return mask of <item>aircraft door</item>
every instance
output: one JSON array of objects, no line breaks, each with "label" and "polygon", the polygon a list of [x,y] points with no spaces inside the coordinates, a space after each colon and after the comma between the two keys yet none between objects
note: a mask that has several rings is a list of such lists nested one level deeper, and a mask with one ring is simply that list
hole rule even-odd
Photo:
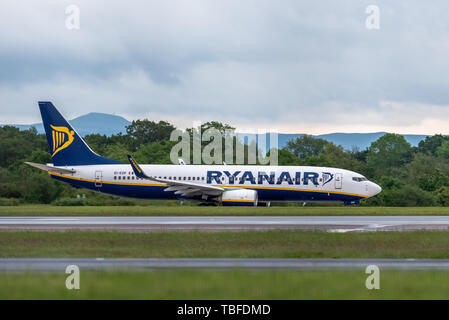
[{"label": "aircraft door", "polygon": [[336,173],[335,176],[335,189],[342,189],[342,174],[340,173]]},{"label": "aircraft door", "polygon": [[100,188],[102,187],[102,171],[95,171],[95,187]]}]

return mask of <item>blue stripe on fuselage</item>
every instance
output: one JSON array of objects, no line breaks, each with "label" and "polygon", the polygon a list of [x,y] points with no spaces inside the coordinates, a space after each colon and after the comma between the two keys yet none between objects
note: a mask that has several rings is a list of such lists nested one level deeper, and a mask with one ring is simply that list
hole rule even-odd
[{"label": "blue stripe on fuselage", "polygon": [[[69,184],[75,187],[85,188],[90,190],[97,191],[107,194],[124,197],[143,199],[158,199],[163,200],[178,199],[182,198],[173,193],[164,191],[166,185],[123,184],[103,182],[101,187],[96,187],[94,182],[75,179],[68,177],[64,177],[57,175],[51,174],[52,178]],[[280,187],[275,189],[269,188],[265,188],[261,186],[252,186],[247,189],[257,190],[259,201],[351,201],[363,199],[363,197],[354,195],[323,192],[318,192],[299,190],[285,190]]]}]

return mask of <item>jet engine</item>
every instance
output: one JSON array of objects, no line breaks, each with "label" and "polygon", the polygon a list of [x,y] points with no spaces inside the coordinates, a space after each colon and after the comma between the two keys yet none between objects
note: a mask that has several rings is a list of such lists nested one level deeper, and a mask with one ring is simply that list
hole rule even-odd
[{"label": "jet engine", "polygon": [[258,200],[258,195],[257,191],[253,190],[243,189],[237,189],[233,190],[229,190],[224,192],[221,197],[221,202],[223,206],[257,206]]}]

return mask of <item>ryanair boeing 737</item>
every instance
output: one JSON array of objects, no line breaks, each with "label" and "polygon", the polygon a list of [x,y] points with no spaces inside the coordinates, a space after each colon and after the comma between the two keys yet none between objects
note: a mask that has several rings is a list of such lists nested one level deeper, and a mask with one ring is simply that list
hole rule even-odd
[{"label": "ryanair boeing 737", "polygon": [[357,173],[339,168],[301,166],[254,166],[232,165],[140,165],[130,156],[127,164],[103,157],[93,152],[57,110],[51,102],[38,102],[53,163],[48,165],[26,162],[31,166],[47,171],[52,178],[69,184],[78,188],[85,188],[94,191],[116,196],[144,199],[186,199],[221,203],[222,205],[255,206],[259,203],[268,203],[272,201],[329,202],[343,202],[347,204],[359,204],[360,200],[372,197],[380,192],[381,187]]}]

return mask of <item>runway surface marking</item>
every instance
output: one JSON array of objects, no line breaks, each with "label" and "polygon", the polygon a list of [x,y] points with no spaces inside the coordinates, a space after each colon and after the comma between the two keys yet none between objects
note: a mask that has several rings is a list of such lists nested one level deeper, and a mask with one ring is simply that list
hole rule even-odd
[{"label": "runway surface marking", "polygon": [[347,269],[357,269],[364,270],[369,265],[376,265],[381,269],[424,270],[431,270],[435,269],[444,270],[449,270],[449,259],[272,259],[254,258],[256,259],[238,258],[219,258],[215,259],[207,258],[151,258],[147,259],[111,258],[77,258],[73,259],[67,258],[0,258],[0,272],[13,271],[24,271],[28,270],[37,271],[59,271],[64,272],[67,265],[76,265],[82,270],[115,270],[144,269],[177,269],[182,268],[205,269],[231,269],[235,268],[254,269],[293,269],[316,270]]},{"label": "runway surface marking", "polygon": [[0,230],[65,230],[69,229],[84,230],[102,230],[145,231],[173,230],[177,231],[194,230],[216,231],[227,230],[234,231],[283,229],[288,230],[294,229],[319,230],[326,230],[332,232],[376,231],[380,230],[391,231],[420,230],[424,229],[435,230],[449,230],[449,216],[280,216],[203,216],[137,217],[109,217],[105,216],[97,217],[47,217],[0,217]]},{"label": "runway surface marking", "polygon": [[354,225],[397,224],[449,224],[449,216],[214,216],[177,216],[163,217],[159,216],[145,217],[133,216],[119,217],[115,216],[83,217],[37,217],[0,217],[0,224],[40,224],[44,223],[65,224],[212,224],[306,224],[350,224]]}]

